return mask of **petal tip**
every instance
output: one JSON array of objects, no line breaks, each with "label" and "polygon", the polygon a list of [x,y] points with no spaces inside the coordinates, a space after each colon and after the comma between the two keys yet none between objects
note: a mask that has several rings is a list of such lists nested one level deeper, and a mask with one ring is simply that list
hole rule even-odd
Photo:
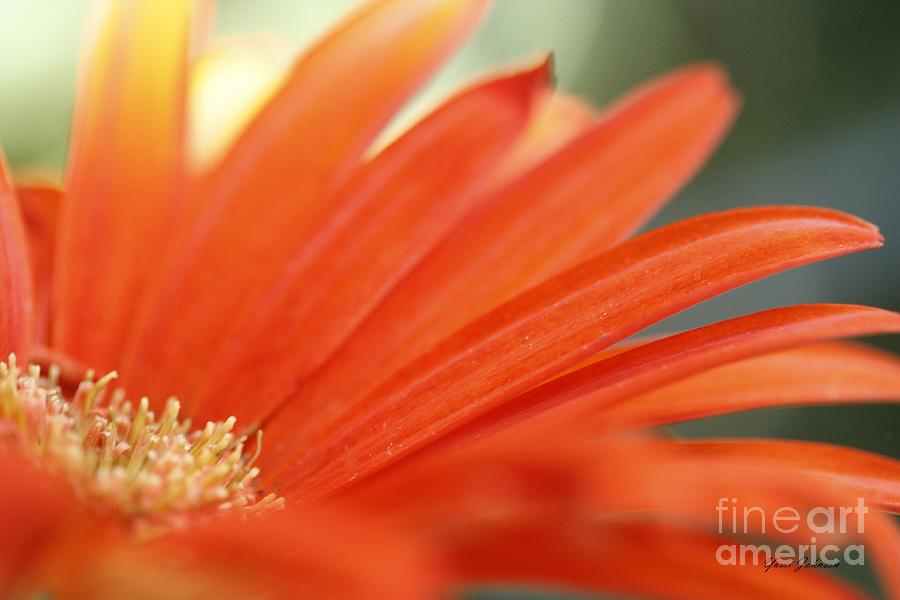
[{"label": "petal tip", "polygon": [[552,57],[548,54],[543,54],[538,59],[531,61],[516,69],[507,76],[496,79],[497,89],[503,93],[510,94],[518,99],[525,113],[530,113],[536,104],[548,94],[548,88],[552,88]]},{"label": "petal tip", "polygon": [[854,215],[839,210],[809,205],[773,205],[775,206],[750,208],[746,210],[753,211],[761,211],[760,215],[771,210],[773,215],[800,219],[805,220],[822,222],[828,227],[843,231],[851,237],[855,246],[861,249],[868,249],[880,247],[883,243],[884,239],[877,226]]}]

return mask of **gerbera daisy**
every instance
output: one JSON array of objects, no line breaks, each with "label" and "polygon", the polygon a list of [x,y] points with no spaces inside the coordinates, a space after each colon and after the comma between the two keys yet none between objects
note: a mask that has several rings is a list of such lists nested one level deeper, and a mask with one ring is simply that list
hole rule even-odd
[{"label": "gerbera daisy", "polygon": [[[852,216],[814,207],[768,207],[707,214],[629,238],[698,169],[730,123],[739,102],[719,67],[689,66],[648,83],[600,113],[550,89],[548,60],[485,79],[457,93],[383,148],[372,149],[382,128],[472,29],[484,7],[481,1],[384,0],[365,5],[283,71],[273,65],[264,103],[234,107],[212,147],[191,140],[208,71],[270,51],[256,40],[207,41],[210,7],[203,2],[137,0],[97,4],[88,31],[64,190],[14,185],[0,172],[0,351],[11,356],[0,368],[0,590],[18,598],[44,592],[60,598],[436,597],[472,583],[534,584],[675,598],[860,597],[851,587],[822,573],[770,574],[758,567],[728,568],[714,561],[722,537],[709,533],[719,495],[734,495],[758,507],[846,505],[860,497],[886,511],[900,509],[900,466],[890,459],[848,449],[785,441],[674,442],[634,430],[690,418],[776,405],[900,398],[900,361],[876,350],[824,340],[900,330],[900,315],[874,308],[816,304],[773,309],[662,338],[618,342],[684,308],[777,271],[881,245],[876,228]],[[900,541],[889,518],[874,512],[859,535],[873,550],[887,589],[896,594]]]}]

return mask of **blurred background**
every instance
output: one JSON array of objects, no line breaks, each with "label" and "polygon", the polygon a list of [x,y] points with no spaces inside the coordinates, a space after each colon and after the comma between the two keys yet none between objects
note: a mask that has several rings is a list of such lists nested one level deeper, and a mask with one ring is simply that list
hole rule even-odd
[{"label": "blurred background", "polygon": [[[554,50],[559,87],[602,105],[640,81],[678,65],[697,60],[715,60],[727,68],[745,103],[735,128],[705,170],[650,225],[656,225],[698,213],[740,206],[781,203],[813,204],[846,210],[880,225],[887,241],[882,250],[830,261],[771,278],[706,303],[661,325],[660,330],[680,329],[775,306],[806,302],[850,302],[900,309],[900,99],[900,2],[893,0],[858,2],[839,0],[498,0],[480,30],[417,100],[402,122],[406,123],[453,88],[490,68],[549,49]],[[0,0],[0,141],[15,172],[60,173],[64,159],[80,30],[85,10],[84,0]],[[900,457],[900,406],[857,406],[770,410],[673,427],[681,435],[778,436],[836,442]],[[355,4],[347,0],[221,0],[215,28],[221,33],[262,32],[280,35],[300,49]],[[897,337],[872,341],[900,351]]]}]

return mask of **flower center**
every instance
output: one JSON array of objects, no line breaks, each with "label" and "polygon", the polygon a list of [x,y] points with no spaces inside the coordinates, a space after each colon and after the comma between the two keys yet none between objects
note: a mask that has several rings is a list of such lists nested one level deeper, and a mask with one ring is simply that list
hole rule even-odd
[{"label": "flower center", "polygon": [[74,490],[88,505],[117,513],[143,531],[182,526],[193,518],[227,512],[252,513],[281,507],[284,500],[271,493],[261,498],[255,484],[260,469],[252,466],[261,449],[261,431],[257,432],[254,453],[245,453],[246,436],[237,436],[233,431],[236,420],[233,416],[221,422],[208,422],[204,428],[192,430],[190,420],[179,420],[180,404],[176,398],[169,399],[159,418],[149,408],[148,399],[143,397],[136,406],[126,400],[121,389],[108,393],[116,374],[110,373],[94,382],[92,372],[79,385],[71,400],[65,399],[58,384],[59,369],[51,366],[43,376],[39,366],[31,365],[23,372],[17,367],[14,354],[7,363],[0,362],[0,434],[9,434],[46,468],[68,480]]}]

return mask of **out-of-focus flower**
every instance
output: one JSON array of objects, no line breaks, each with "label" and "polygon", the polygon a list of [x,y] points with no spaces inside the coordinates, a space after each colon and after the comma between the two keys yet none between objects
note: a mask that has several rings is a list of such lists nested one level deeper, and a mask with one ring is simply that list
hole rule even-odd
[{"label": "out-of-focus flower", "polygon": [[[900,315],[873,308],[830,305],[782,307],[667,337],[615,344],[659,320],[722,292],[787,268],[881,245],[876,228],[852,216],[812,207],[769,207],[707,214],[628,239],[700,166],[734,117],[737,101],[722,72],[712,64],[686,67],[645,85],[601,113],[548,88],[548,61],[487,79],[456,94],[383,149],[369,153],[377,134],[469,32],[483,9],[482,2],[391,0],[366,5],[285,70],[277,44],[205,41],[211,9],[204,2],[135,0],[98,5],[88,31],[64,192],[0,181],[0,350],[17,354],[0,369],[0,526],[0,586],[15,597],[46,591],[58,598],[433,597],[474,582],[554,585],[673,598],[846,598],[859,594],[835,579],[812,571],[784,576],[717,564],[712,555],[721,538],[706,533],[718,495],[736,495],[765,507],[865,498],[882,509],[900,508],[900,468],[895,461],[848,449],[785,441],[676,442],[627,431],[707,415],[776,405],[900,398],[900,363],[890,355],[829,339],[900,330]],[[892,590],[897,590],[898,534],[885,516],[873,514],[865,534]],[[110,375],[98,378],[84,368],[118,372],[129,401]]]}]

